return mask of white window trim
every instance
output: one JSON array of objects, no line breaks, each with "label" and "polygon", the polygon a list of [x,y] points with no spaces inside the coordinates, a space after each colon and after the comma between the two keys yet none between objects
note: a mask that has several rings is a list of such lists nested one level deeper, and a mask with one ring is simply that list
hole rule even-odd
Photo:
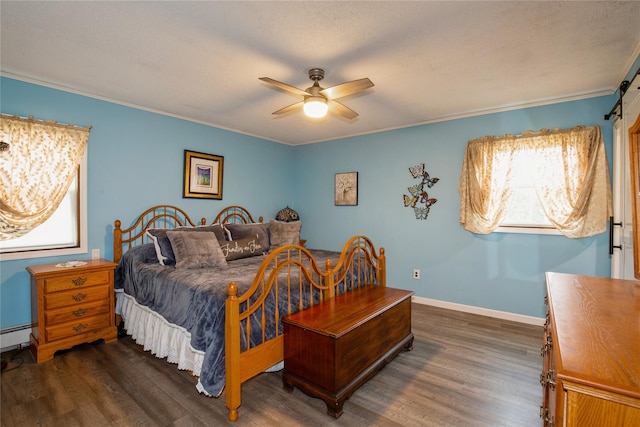
[{"label": "white window trim", "polygon": [[88,230],[87,197],[88,193],[87,164],[88,150],[85,151],[80,163],[79,200],[80,222],[80,236],[79,247],[31,251],[4,253],[0,255],[0,261],[5,261],[46,257],[53,257],[88,253]]},{"label": "white window trim", "polygon": [[553,235],[563,235],[558,229],[552,227],[530,226],[531,227],[523,226],[499,226],[494,232],[502,233],[523,234]]}]

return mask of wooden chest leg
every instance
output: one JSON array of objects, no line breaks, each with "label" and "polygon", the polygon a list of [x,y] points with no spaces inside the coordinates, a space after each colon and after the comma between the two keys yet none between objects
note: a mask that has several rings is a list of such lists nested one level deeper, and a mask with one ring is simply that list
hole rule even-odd
[{"label": "wooden chest leg", "polygon": [[288,392],[288,393],[292,393],[294,388],[293,384],[292,384],[286,380],[286,378],[283,374],[283,386],[284,390]]},{"label": "wooden chest leg", "polygon": [[335,418],[339,418],[342,415],[344,402],[346,399],[346,397],[339,399],[335,400],[325,399],[325,401],[327,408],[327,414]]}]

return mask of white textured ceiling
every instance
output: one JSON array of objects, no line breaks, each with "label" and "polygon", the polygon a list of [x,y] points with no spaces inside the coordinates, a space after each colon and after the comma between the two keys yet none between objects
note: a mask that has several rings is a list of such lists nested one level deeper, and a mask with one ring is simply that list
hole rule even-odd
[{"label": "white textured ceiling", "polygon": [[[0,1],[0,67],[3,75],[143,108],[292,145],[310,143],[504,109],[613,93],[640,51],[640,1],[617,2],[438,1],[410,2],[280,2],[86,1],[76,2]],[[271,113],[300,99],[257,80],[264,75],[303,89],[309,86],[308,68],[325,68],[324,87],[368,76],[376,86],[340,100],[361,115],[350,121],[331,115],[321,121],[306,119],[301,112],[274,117]]]}]

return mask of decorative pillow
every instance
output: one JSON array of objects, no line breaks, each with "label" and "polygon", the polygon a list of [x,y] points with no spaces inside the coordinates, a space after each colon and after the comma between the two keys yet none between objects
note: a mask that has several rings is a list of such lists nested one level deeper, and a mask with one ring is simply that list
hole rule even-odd
[{"label": "decorative pillow", "polygon": [[151,239],[154,245],[158,261],[162,265],[175,265],[175,257],[169,240],[166,233],[169,230],[165,229],[149,229],[145,232]]},{"label": "decorative pillow", "polygon": [[240,239],[225,242],[221,247],[222,252],[226,259],[228,261],[255,256],[263,255],[268,248],[263,248],[260,243],[260,238],[258,234],[253,237]]},{"label": "decorative pillow", "polygon": [[232,241],[245,239],[254,237],[257,235],[259,239],[259,244],[263,249],[263,253],[267,253],[270,247],[269,226],[268,224],[258,223],[253,224],[225,224],[225,226],[230,232]]},{"label": "decorative pillow", "polygon": [[215,236],[219,243],[226,242],[229,238],[228,231],[224,228],[222,224],[214,224],[209,226],[193,227],[181,227],[174,229],[148,229],[146,233],[150,237],[154,244],[159,264],[168,266],[175,265],[176,260],[172,246],[167,235],[167,231],[180,231],[214,232]]},{"label": "decorative pillow", "polygon": [[223,224],[218,223],[213,225],[195,227],[190,230],[197,231],[210,231],[214,233],[219,243],[223,244],[222,243],[228,240],[230,240],[230,236],[229,231],[225,228]]},{"label": "decorative pillow", "polygon": [[176,264],[176,268],[184,268],[188,269],[218,267],[226,267],[226,261],[216,237],[214,233],[201,232],[195,231],[186,231],[168,230],[166,233],[171,243],[172,248],[175,255]]},{"label": "decorative pillow", "polygon": [[274,220],[270,220],[269,224],[271,248],[277,247],[290,244],[299,244],[300,237],[301,221],[291,222],[282,222]]}]

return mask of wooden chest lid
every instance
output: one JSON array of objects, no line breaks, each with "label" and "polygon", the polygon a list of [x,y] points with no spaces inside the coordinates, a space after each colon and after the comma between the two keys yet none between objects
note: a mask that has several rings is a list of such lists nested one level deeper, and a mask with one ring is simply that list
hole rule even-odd
[{"label": "wooden chest lid", "polygon": [[374,286],[366,286],[325,301],[322,303],[283,318],[283,322],[316,332],[325,335],[336,337],[342,336],[372,318],[408,299],[413,295],[412,291],[386,287]]}]

